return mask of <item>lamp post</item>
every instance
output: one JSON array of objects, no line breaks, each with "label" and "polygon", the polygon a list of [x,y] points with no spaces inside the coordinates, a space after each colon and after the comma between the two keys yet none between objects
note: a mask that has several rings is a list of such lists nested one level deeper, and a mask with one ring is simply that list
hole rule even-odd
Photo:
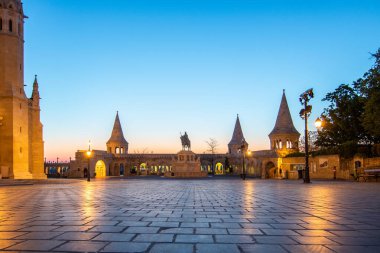
[{"label": "lamp post", "polygon": [[245,180],[246,176],[245,161],[246,155],[249,156],[250,156],[251,152],[251,151],[248,150],[247,153],[247,155],[245,151],[243,151],[243,175],[242,179]]},{"label": "lamp post", "polygon": [[88,151],[86,153],[88,160],[88,166],[87,177],[87,181],[90,182],[90,161],[91,153],[92,153],[90,145],[91,145],[91,142],[89,141]]},{"label": "lamp post", "polygon": [[242,166],[242,174],[241,176],[242,180],[245,180],[246,176],[245,169],[245,160],[246,144],[245,140],[243,137],[241,144],[241,152],[243,157]]},{"label": "lamp post", "polygon": [[301,109],[300,114],[301,118],[303,118],[305,122],[305,168],[304,183],[310,183],[309,166],[309,159],[308,134],[308,118],[311,114],[312,106],[307,104],[310,100],[310,99],[314,97],[313,89],[312,88],[307,90],[301,94],[299,99],[300,103],[305,107]]},{"label": "lamp post", "polygon": [[318,130],[322,128],[323,124],[323,121],[318,117],[315,122],[315,125]]}]

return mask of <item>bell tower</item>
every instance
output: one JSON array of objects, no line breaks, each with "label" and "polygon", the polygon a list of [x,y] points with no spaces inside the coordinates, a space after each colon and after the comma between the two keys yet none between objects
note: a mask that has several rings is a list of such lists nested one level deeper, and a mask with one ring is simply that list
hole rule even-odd
[{"label": "bell tower", "polygon": [[[42,126],[39,117],[39,104],[33,103],[33,99],[28,99],[24,90],[24,19],[28,17],[24,16],[21,0],[2,0],[0,3],[0,117],[1,121],[0,128],[0,165],[2,177],[6,177],[18,179],[39,178],[44,176],[43,155]],[[41,132],[40,140],[32,137],[38,127]],[[36,148],[31,145],[32,141],[39,142],[41,147]],[[37,156],[41,161],[36,162]],[[37,121],[40,124],[34,125]],[[32,106],[35,109],[31,111]]]}]

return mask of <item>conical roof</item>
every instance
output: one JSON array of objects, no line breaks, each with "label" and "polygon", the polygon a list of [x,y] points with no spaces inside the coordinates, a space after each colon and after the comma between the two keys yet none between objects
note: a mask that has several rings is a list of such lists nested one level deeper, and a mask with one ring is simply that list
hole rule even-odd
[{"label": "conical roof", "polygon": [[238,144],[241,145],[244,138],[244,137],[241,126],[239,118],[239,115],[237,115],[237,117],[233,134],[231,141],[230,140],[229,145],[234,145]]},{"label": "conical roof", "polygon": [[37,79],[37,75],[35,75],[35,77],[33,85],[32,97],[33,101],[35,99],[39,100],[37,99],[40,99],[39,91],[39,87]]},{"label": "conical roof", "polygon": [[271,133],[268,135],[279,134],[296,134],[300,135],[299,133],[294,126],[290,112],[287,101],[285,93],[285,90],[283,90],[283,94],[278,114],[275,126]]},{"label": "conical roof", "polygon": [[113,128],[111,136],[107,143],[108,144],[113,142],[114,143],[118,143],[123,144],[125,145],[129,143],[125,140],[122,129],[119,117],[118,112],[117,112]]}]

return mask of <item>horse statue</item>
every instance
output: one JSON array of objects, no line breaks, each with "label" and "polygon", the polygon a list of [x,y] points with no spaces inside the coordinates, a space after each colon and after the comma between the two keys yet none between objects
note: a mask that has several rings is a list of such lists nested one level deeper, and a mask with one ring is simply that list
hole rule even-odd
[{"label": "horse statue", "polygon": [[180,140],[181,138],[182,146],[182,150],[186,150],[186,147],[190,152],[191,148],[191,143],[187,134],[187,133],[186,131],[184,135],[183,136],[180,132],[181,135]]}]

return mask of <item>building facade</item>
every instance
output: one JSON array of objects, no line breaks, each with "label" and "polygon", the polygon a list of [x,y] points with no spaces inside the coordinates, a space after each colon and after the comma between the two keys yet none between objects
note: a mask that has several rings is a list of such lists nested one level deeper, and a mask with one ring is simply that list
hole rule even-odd
[{"label": "building facade", "polygon": [[26,17],[24,14],[21,0],[0,0],[0,145],[0,158],[1,176],[6,178],[23,179],[33,179],[46,178],[44,171],[44,156],[43,127],[40,120],[40,98],[37,77],[35,77],[32,94],[29,99],[25,93],[24,86],[24,20]]},{"label": "building facade", "polygon": [[[298,150],[298,140],[300,135],[294,126],[292,120],[284,91],[282,97],[278,114],[274,129],[269,135],[271,149],[248,153],[248,144],[245,139],[238,114],[231,139],[228,145],[228,153],[224,154],[195,154],[194,160],[200,162],[201,171],[216,175],[231,174],[242,174],[244,165],[244,172],[250,176],[265,178],[281,178],[285,176],[285,171],[281,171],[282,159],[287,155]],[[92,177],[121,176],[144,175],[166,175],[173,171],[173,167],[180,162],[177,153],[169,154],[132,154],[128,153],[128,143],[124,136],[118,113],[117,113],[110,139],[106,144],[107,150],[93,150],[91,157],[87,157],[86,150],[77,150],[74,160],[70,162],[70,170],[67,177],[85,177],[89,168]]]}]

